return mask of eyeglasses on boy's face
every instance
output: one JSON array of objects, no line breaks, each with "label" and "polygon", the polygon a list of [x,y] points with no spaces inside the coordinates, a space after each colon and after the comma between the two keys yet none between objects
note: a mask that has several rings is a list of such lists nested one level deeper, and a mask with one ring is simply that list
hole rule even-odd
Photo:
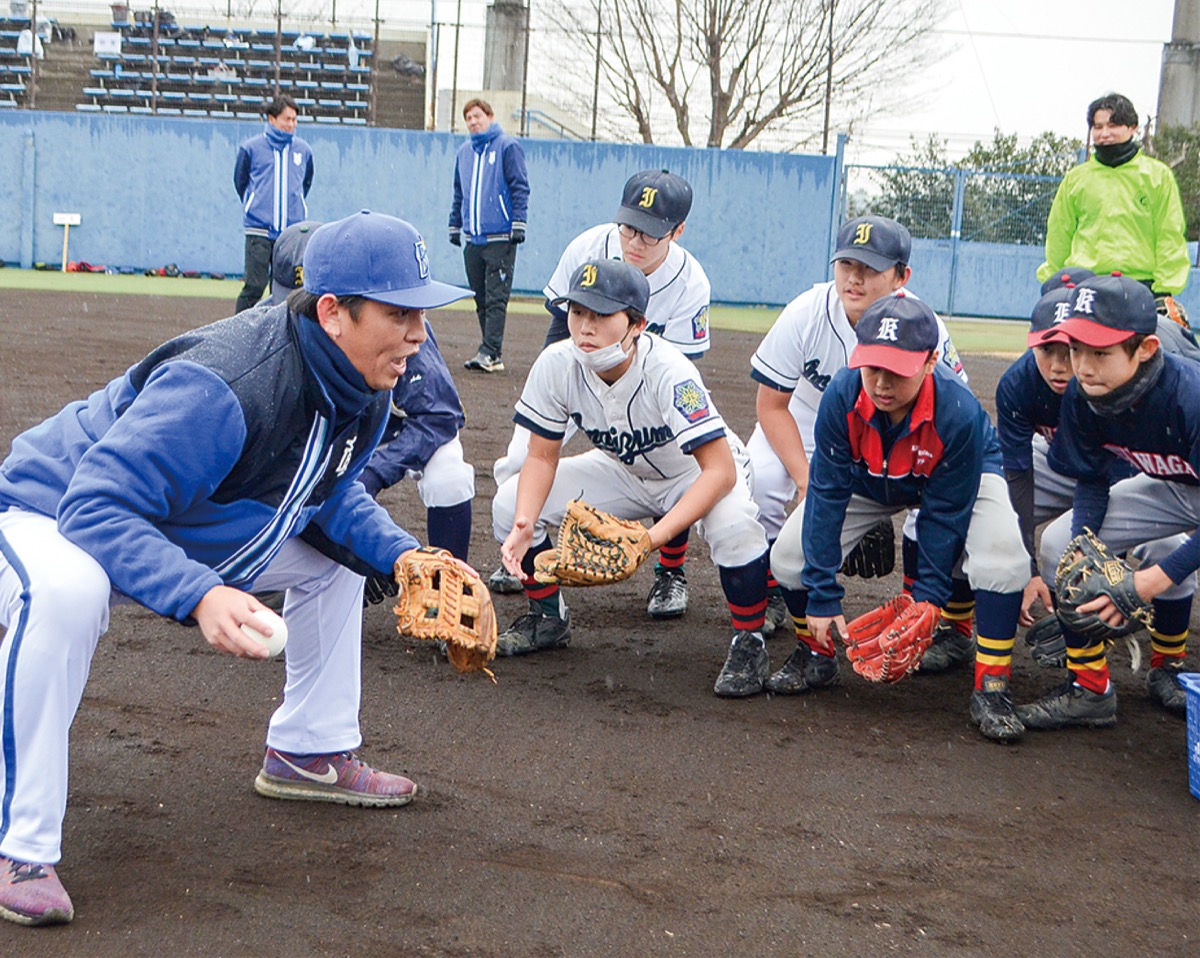
[{"label": "eyeglasses on boy's face", "polygon": [[634,228],[626,224],[620,224],[618,227],[619,232],[622,237],[628,240],[638,239],[644,246],[651,247],[657,246],[661,242],[670,237],[674,230],[669,231],[665,236],[660,237],[656,237]]}]

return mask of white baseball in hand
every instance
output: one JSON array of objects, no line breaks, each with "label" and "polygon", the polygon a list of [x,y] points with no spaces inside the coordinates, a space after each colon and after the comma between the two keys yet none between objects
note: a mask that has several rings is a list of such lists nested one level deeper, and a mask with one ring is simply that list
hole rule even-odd
[{"label": "white baseball in hand", "polygon": [[[254,617],[258,626],[247,624],[241,624],[241,630],[246,636],[267,648],[271,656],[277,656],[284,648],[288,638],[288,630],[283,618],[271,610],[263,609],[255,612]],[[265,634],[265,628],[271,631],[270,635]]]}]

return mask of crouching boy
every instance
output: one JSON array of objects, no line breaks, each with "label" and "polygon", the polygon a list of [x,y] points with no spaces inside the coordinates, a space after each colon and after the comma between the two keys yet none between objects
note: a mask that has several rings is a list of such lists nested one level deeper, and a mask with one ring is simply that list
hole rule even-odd
[{"label": "crouching boy", "polygon": [[[506,569],[522,578],[530,609],[499,637],[498,655],[517,655],[567,646],[570,636],[570,617],[557,585],[538,584],[533,577],[535,555],[551,547],[546,526],[560,522],[569,500],[578,498],[627,520],[659,517],[648,530],[655,550],[695,523],[709,546],[733,617],[734,638],[714,690],[717,695],[739,697],[761,692],[770,669],[762,635],[766,598],[767,545],[744,472],[746,460],[739,442],[722,420],[695,366],[674,347],[645,330],[649,283],[640,269],[618,260],[594,259],[576,268],[567,293],[555,305],[566,305],[570,338],[547,347],[535,361],[516,407],[515,422],[531,432],[529,454],[520,471],[501,485],[493,502],[493,525]],[[596,449],[559,460],[567,423],[574,422]]]},{"label": "crouching boy", "polygon": [[797,626],[799,644],[782,669],[770,676],[766,688],[779,694],[795,694],[836,684],[839,672],[831,629],[848,638],[842,607],[844,590],[836,578],[844,558],[877,521],[911,507],[921,508],[916,521],[918,560],[911,598],[945,608],[951,597],[952,573],[960,569],[976,592],[977,632],[975,686],[970,702],[971,717],[986,737],[1007,743],[1024,735],[1008,691],[1012,650],[1023,589],[1030,575],[1018,524],[1007,494],[995,431],[984,409],[966,387],[938,366],[939,328],[931,307],[910,297],[888,296],[866,308],[855,329],[857,344],[846,368],[837,373],[824,393],[817,413],[809,486],[803,509],[791,513],[771,551],[771,565]]}]

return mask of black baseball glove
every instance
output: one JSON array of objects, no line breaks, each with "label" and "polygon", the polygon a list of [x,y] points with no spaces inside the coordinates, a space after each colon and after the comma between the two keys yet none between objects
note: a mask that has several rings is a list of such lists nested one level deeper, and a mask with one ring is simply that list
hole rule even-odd
[{"label": "black baseball glove", "polygon": [[866,534],[846,557],[841,570],[842,575],[866,578],[882,577],[891,574],[895,566],[895,545],[893,525],[890,519],[883,519]]},{"label": "black baseball glove", "polygon": [[[1083,637],[1096,642],[1106,641],[1129,633],[1133,625],[1151,627],[1153,619],[1153,608],[1138,595],[1133,580],[1134,570],[1127,561],[1111,553],[1106,545],[1086,528],[1084,533],[1072,540],[1059,562],[1056,573],[1057,615],[1063,626]],[[1094,613],[1081,613],[1078,608],[1102,596],[1107,596],[1126,620],[1122,626],[1114,627]]]}]

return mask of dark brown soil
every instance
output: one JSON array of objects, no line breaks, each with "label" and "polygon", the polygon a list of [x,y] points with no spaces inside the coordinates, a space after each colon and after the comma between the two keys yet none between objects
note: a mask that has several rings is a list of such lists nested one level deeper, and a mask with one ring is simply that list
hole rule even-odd
[{"label": "dark brown soil", "polygon": [[[1184,723],[1151,707],[1123,649],[1114,655],[1122,718],[1116,730],[1032,734],[1017,747],[983,741],[966,717],[970,670],[878,688],[843,669],[842,688],[810,696],[723,701],[710,693],[730,632],[715,572],[698,537],[688,563],[692,607],[683,620],[654,624],[643,613],[648,571],[617,587],[571,593],[575,632],[569,650],[497,663],[497,684],[455,674],[431,652],[397,636],[385,605],[366,610],[362,756],[420,781],[423,794],[407,809],[376,811],[265,800],[252,793],[267,719],[280,694],[283,666],[219,656],[193,631],[140,610],[118,609],[97,656],[72,736],[70,796],[61,873],[77,907],[71,926],[31,930],[0,922],[0,950],[25,956],[529,956],[652,955],[1193,956],[1199,954],[1200,807],[1187,789]],[[4,375],[0,378],[0,452],[12,436],[108,380],[169,335],[225,315],[223,302],[142,297],[75,296],[5,291]],[[545,329],[540,317],[512,317],[503,374],[458,377],[469,417],[463,441],[479,478],[473,560],[486,574],[499,553],[490,531],[491,463],[508,441],[510,411]],[[719,331],[703,370],[727,419],[747,438],[754,418],[748,358],[758,338]],[[442,348],[455,371],[478,344],[473,315],[442,312],[435,319]],[[397,519],[423,537],[423,511],[410,484],[383,496]],[[1015,683],[1018,700],[1032,698],[1059,680],[1033,666],[1019,645]],[[850,611],[863,611],[899,589],[893,581],[851,581]],[[989,401],[1003,362],[968,356],[975,390]],[[520,596],[496,600],[504,622],[524,611]],[[790,643],[775,639],[771,658],[782,663]]]}]

